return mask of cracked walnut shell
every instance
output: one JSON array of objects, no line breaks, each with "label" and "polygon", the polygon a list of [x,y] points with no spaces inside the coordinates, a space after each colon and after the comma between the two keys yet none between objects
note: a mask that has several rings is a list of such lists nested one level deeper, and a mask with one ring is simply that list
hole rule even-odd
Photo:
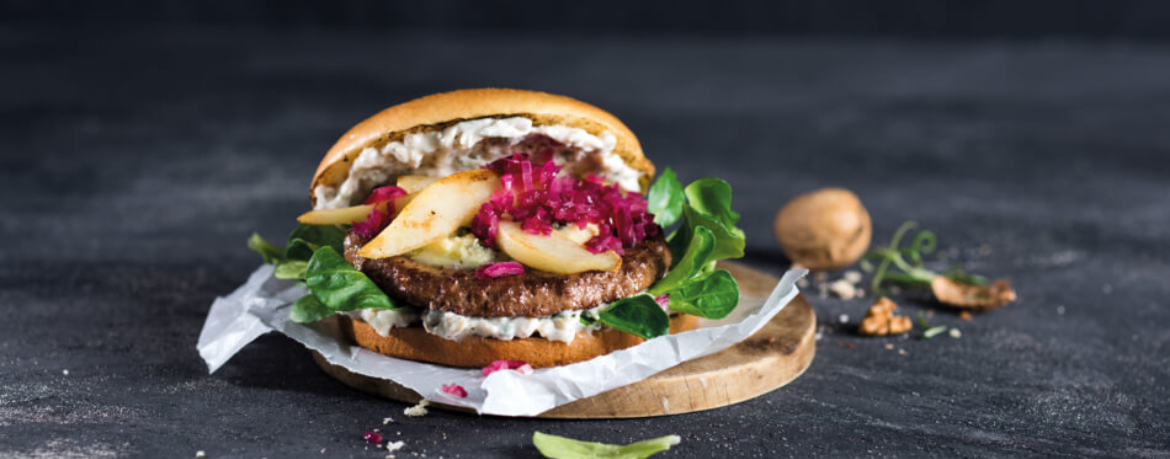
[{"label": "cracked walnut shell", "polygon": [[864,335],[875,336],[882,336],[906,333],[913,328],[910,318],[905,316],[895,316],[894,312],[897,306],[893,301],[886,297],[880,297],[871,307],[862,321],[859,328],[859,332]]},{"label": "cracked walnut shell", "polygon": [[994,281],[989,285],[981,286],[955,282],[943,276],[935,276],[932,281],[931,287],[935,296],[940,302],[957,308],[980,312],[998,308],[1017,300],[1017,294],[1006,279],[999,279]]}]

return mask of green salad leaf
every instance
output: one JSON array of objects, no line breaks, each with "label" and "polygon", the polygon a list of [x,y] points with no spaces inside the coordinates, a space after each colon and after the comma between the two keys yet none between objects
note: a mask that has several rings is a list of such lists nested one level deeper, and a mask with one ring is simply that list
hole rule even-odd
[{"label": "green salad leaf", "polygon": [[667,167],[650,188],[647,195],[648,212],[654,215],[656,224],[665,228],[675,223],[681,215],[682,209],[685,203],[685,198],[683,188],[674,171]]},{"label": "green salad leaf", "polygon": [[305,281],[308,288],[321,303],[335,312],[369,308],[382,309],[400,309],[376,284],[363,273],[354,268],[332,247],[327,246],[317,250],[309,261],[305,275]]},{"label": "green salad leaf", "polygon": [[286,250],[288,259],[308,261],[320,247],[331,247],[339,253],[344,251],[343,244],[346,234],[344,229],[335,225],[300,225],[290,234]]},{"label": "green salad leaf", "polygon": [[731,208],[732,193],[730,185],[726,181],[715,178],[702,178],[691,183],[685,189],[686,198],[691,207],[700,212],[714,217],[728,228],[734,228],[741,216]]},{"label": "green salad leaf", "polygon": [[257,234],[253,234],[248,241],[248,247],[260,254],[266,263],[275,264],[274,277],[282,279],[300,280],[305,278],[308,262],[317,250],[323,247],[330,247],[339,252],[344,251],[343,242],[347,231],[342,227],[334,225],[299,225],[289,236],[287,247],[283,249],[268,242]]},{"label": "green salad leaf", "polygon": [[651,295],[642,294],[616,301],[598,314],[598,320],[615,329],[647,339],[663,336],[669,333],[670,325],[670,317],[655,300]]},{"label": "green salad leaf", "polygon": [[[675,261],[669,272],[647,291],[653,295],[669,294],[669,310],[712,319],[724,318],[735,308],[739,300],[738,284],[728,271],[715,269],[717,260],[743,257],[746,243],[744,232],[735,226],[742,216],[731,208],[732,192],[728,182],[715,178],[702,178],[687,185],[682,193],[684,200],[681,206],[680,225],[666,240]],[[663,190],[669,185],[660,185]]]},{"label": "green salad leaf", "polygon": [[728,270],[719,269],[685,284],[670,293],[669,300],[670,310],[710,319],[722,319],[731,313],[737,305],[739,300],[739,292],[737,283]]},{"label": "green salad leaf", "polygon": [[247,247],[261,255],[265,263],[276,263],[285,259],[286,255],[286,250],[272,244],[267,241],[257,233],[253,233],[247,242]]},{"label": "green salad leaf", "polygon": [[533,443],[544,457],[554,459],[643,459],[659,452],[667,450],[681,442],[681,438],[675,434],[638,442],[627,445],[614,445],[577,440],[565,437],[545,434],[538,431],[533,434]]},{"label": "green salad leaf", "polygon": [[296,301],[289,313],[289,319],[297,323],[311,323],[323,320],[336,313],[322,303],[311,293],[305,295]]},{"label": "green salad leaf", "polygon": [[694,228],[702,227],[708,229],[715,237],[715,250],[711,257],[716,260],[743,257],[746,244],[745,236],[742,230],[736,227],[726,225],[713,216],[701,212],[687,205],[683,210],[684,220],[684,226],[678,231],[682,234],[685,229],[688,237],[694,236]]},{"label": "green salad leaf", "polygon": [[273,276],[280,279],[300,280],[304,279],[308,264],[308,261],[294,260],[287,260],[276,263]]},{"label": "green salad leaf", "polygon": [[657,295],[668,292],[677,288],[685,282],[702,274],[705,270],[712,257],[715,247],[715,237],[712,232],[704,227],[696,227],[694,235],[690,238],[690,242],[681,259],[677,261],[667,274],[650,288],[647,292],[653,295]]}]

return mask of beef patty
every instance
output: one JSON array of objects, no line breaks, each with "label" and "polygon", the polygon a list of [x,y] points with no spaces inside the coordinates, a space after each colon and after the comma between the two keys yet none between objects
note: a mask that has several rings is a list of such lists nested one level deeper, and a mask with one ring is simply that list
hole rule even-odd
[{"label": "beef patty", "polygon": [[376,260],[360,257],[355,253],[369,240],[351,232],[345,240],[345,258],[392,297],[418,307],[447,311],[461,315],[482,317],[517,316],[537,317],[555,314],[561,311],[587,309],[631,296],[648,288],[664,275],[671,262],[670,252],[661,236],[646,239],[637,246],[626,250],[619,270],[615,272],[592,271],[568,275],[548,273],[525,267],[525,273],[515,276],[481,280],[476,278],[474,269],[456,269],[421,264],[404,255]]}]

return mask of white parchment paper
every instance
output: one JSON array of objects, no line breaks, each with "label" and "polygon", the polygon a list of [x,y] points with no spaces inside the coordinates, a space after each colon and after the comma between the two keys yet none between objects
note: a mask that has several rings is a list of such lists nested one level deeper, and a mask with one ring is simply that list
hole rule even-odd
[{"label": "white parchment paper", "polygon": [[[750,336],[760,329],[799,293],[794,282],[806,274],[806,270],[788,270],[768,298],[743,297],[732,316],[719,321],[701,320],[699,329],[657,338],[636,346],[580,363],[538,370],[526,376],[514,371],[498,371],[484,378],[480,369],[457,369],[385,356],[348,343],[342,336],[335,319],[308,326],[290,322],[287,317],[291,303],[308,292],[294,282],[272,278],[272,265],[263,265],[252,274],[246,283],[226,297],[217,298],[212,305],[196,348],[213,373],[241,349],[260,335],[275,330],[318,352],[330,362],[356,373],[393,381],[414,390],[429,400],[471,408],[482,414],[510,416],[534,416],[558,406],[639,381],[680,363],[720,351]],[[470,393],[462,399],[441,392],[441,385],[460,384]]]}]

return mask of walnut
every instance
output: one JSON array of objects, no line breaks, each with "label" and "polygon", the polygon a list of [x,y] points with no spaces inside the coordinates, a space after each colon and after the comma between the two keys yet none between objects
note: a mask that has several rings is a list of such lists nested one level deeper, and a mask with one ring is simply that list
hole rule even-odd
[{"label": "walnut", "polygon": [[932,290],[935,296],[940,302],[957,308],[980,312],[998,308],[1017,300],[1017,294],[1006,279],[999,279],[994,281],[989,285],[980,286],[955,282],[943,276],[935,276],[932,281]]},{"label": "walnut", "polygon": [[835,269],[853,264],[864,254],[870,245],[872,234],[871,217],[857,196],[849,190],[839,188],[826,188],[795,197],[776,214],[774,226],[776,236],[786,254],[792,262],[816,271]]},{"label": "walnut", "polygon": [[905,316],[895,316],[894,312],[897,306],[893,301],[886,297],[880,297],[871,307],[862,321],[859,328],[860,334],[872,336],[881,336],[905,333],[913,328],[910,318]]}]

